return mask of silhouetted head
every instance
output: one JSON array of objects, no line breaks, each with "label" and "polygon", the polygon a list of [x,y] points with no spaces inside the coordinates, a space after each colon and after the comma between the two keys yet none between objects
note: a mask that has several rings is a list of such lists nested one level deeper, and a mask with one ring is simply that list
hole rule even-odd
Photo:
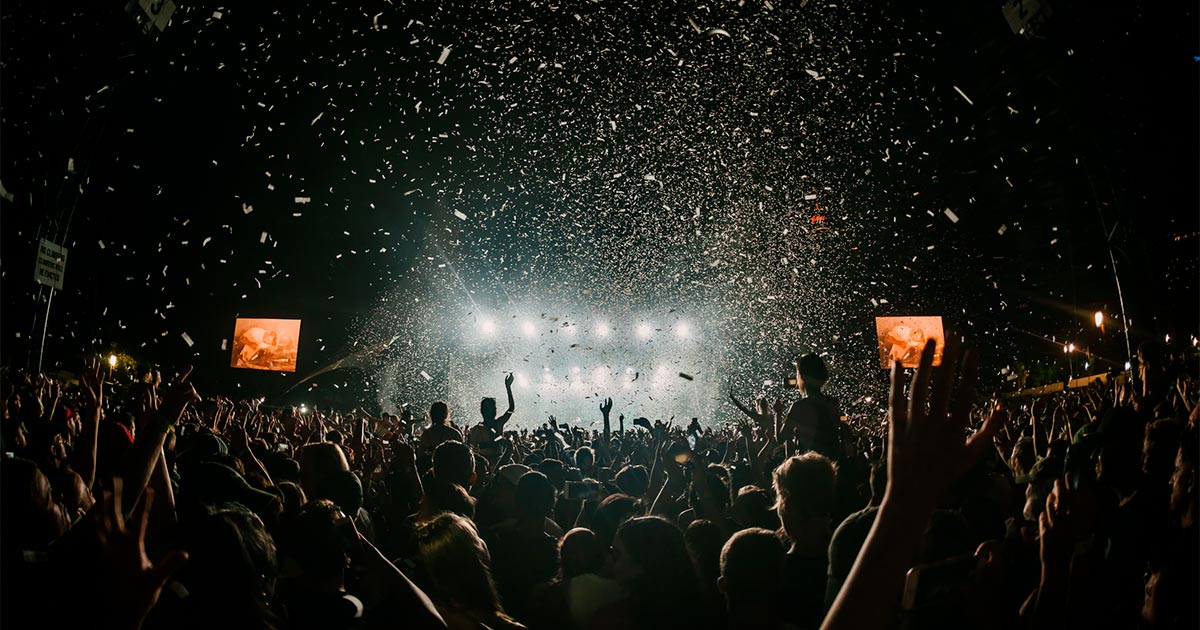
[{"label": "silhouetted head", "polygon": [[828,380],[829,372],[824,360],[819,356],[811,353],[802,356],[796,364],[797,374],[802,389],[809,393],[814,393],[820,390]]},{"label": "silhouetted head", "polygon": [[441,444],[434,450],[433,459],[433,473],[435,477],[441,480],[457,484],[465,488],[470,488],[474,483],[476,478],[474,457],[469,448],[462,442],[455,440],[449,440]]},{"label": "silhouetted head", "polygon": [[430,419],[433,425],[447,424],[446,423],[449,417],[449,409],[447,404],[443,401],[438,401],[433,403],[430,407],[429,413]]},{"label": "silhouetted head", "polygon": [[485,422],[491,422],[496,418],[497,412],[497,404],[495,398],[490,397],[486,397],[481,400],[480,407],[480,412],[482,417]]}]

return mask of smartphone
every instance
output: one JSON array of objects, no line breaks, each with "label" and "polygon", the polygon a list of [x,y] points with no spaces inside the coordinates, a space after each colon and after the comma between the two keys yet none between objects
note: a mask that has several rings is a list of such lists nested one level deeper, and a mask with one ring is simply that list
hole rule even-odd
[{"label": "smartphone", "polygon": [[566,499],[579,500],[593,500],[597,498],[599,493],[599,489],[596,484],[584,481],[570,481],[566,483],[565,491]]},{"label": "smartphone", "polygon": [[784,389],[799,389],[798,380],[796,376],[787,376],[784,380]]}]

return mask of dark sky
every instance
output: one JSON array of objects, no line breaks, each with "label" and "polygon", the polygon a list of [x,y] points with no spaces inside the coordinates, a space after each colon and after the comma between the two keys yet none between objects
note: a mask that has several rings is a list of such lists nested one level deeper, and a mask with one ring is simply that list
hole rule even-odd
[{"label": "dark sky", "polygon": [[[0,201],[4,364],[27,363],[39,290],[31,280],[35,238],[46,233],[70,247],[65,290],[53,297],[46,362],[72,364],[85,352],[120,349],[146,362],[195,363],[204,384],[275,394],[297,378],[229,371],[221,346],[236,315],[302,317],[301,375],[364,344],[399,337],[406,348],[360,374],[335,378],[355,392],[382,382],[418,397],[446,392],[412,375],[461,348],[447,324],[487,312],[686,313],[709,330],[711,365],[742,385],[773,372],[801,350],[825,351],[849,383],[878,387],[870,318],[903,313],[939,313],[987,350],[992,382],[1014,361],[1061,363],[1061,351],[1039,337],[1086,342],[1097,354],[1123,362],[1124,349],[1113,327],[1101,338],[1090,323],[1092,312],[1120,313],[1105,232],[1110,232],[1134,339],[1191,336],[1198,329],[1197,23],[1191,3],[1125,3],[1105,9],[1062,0],[1034,39],[1012,34],[997,3],[959,3],[921,11],[906,3],[746,3],[365,3],[351,7],[266,1],[233,5],[183,2],[171,26],[158,38],[143,37],[115,2],[72,7],[9,1],[0,10],[0,180],[13,199]],[[827,217],[827,232],[808,231],[817,214]]]}]

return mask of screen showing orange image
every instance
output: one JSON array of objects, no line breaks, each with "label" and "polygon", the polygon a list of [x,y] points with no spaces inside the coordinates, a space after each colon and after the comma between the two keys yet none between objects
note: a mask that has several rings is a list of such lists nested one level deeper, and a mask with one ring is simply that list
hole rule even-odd
[{"label": "screen showing orange image", "polygon": [[928,339],[936,339],[933,366],[940,365],[945,343],[941,316],[901,316],[899,317],[876,317],[876,327],[881,366],[889,370],[893,361],[899,361],[902,367],[913,368],[918,366],[922,351]]},{"label": "screen showing orange image", "polygon": [[295,372],[296,366],[301,319],[276,319],[238,318],[235,323],[234,339],[230,367],[273,371]]}]

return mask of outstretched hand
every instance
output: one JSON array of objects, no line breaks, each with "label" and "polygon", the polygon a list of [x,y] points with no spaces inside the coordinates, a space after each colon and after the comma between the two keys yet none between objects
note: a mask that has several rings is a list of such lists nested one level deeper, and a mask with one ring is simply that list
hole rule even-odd
[{"label": "outstretched hand", "polygon": [[[187,408],[191,404],[201,401],[201,398],[192,385],[187,381],[192,371],[192,367],[188,366],[163,395],[157,406],[156,422],[159,429],[166,430],[178,423]],[[152,400],[158,396],[152,389],[151,394]]]},{"label": "outstretched hand", "polygon": [[113,479],[113,492],[104,492],[98,512],[97,534],[102,548],[104,578],[101,583],[107,592],[103,600],[107,608],[106,623],[136,627],[157,601],[162,588],[171,575],[181,567],[188,558],[185,551],[173,551],[156,564],[151,562],[145,552],[145,535],[148,517],[154,497],[153,490],[147,489],[139,508],[130,515],[130,522],[126,522],[122,508],[123,481],[119,477]]},{"label": "outstretched hand", "polygon": [[611,398],[606,398],[600,405],[600,410],[604,417],[608,417],[613,407],[613,402]]},{"label": "outstretched hand", "polygon": [[504,377],[504,382],[506,389],[511,389],[512,386],[515,380],[515,377],[513,373],[509,373]]},{"label": "outstretched hand", "polygon": [[98,360],[93,358],[90,363],[85,360],[80,377],[83,392],[86,398],[86,402],[91,409],[100,410],[103,406],[103,387],[105,379]]},{"label": "outstretched hand", "polygon": [[947,336],[942,364],[936,372],[932,367],[936,341],[927,341],[908,393],[905,397],[903,372],[898,362],[893,362],[890,391],[888,481],[885,497],[913,507],[932,510],[943,490],[974,464],[1004,421],[1003,412],[992,410],[981,429],[965,439],[977,375],[977,356],[968,348],[962,360],[961,381],[957,383],[961,339],[952,333]]}]

